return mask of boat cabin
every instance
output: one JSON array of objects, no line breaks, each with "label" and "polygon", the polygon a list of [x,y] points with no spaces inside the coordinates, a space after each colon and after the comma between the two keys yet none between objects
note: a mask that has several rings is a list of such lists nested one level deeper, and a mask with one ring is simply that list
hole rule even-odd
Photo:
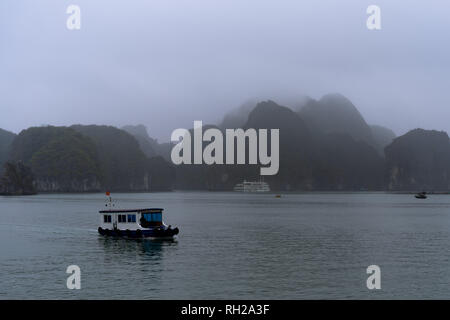
[{"label": "boat cabin", "polygon": [[163,225],[162,216],[163,208],[149,208],[145,209],[119,210],[103,210],[98,212],[101,214],[100,221],[100,227],[104,229],[137,230],[137,229],[158,227]]}]

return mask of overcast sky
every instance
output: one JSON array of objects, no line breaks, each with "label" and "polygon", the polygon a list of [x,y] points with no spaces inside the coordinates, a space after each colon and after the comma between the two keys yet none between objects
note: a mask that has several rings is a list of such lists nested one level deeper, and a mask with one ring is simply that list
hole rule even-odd
[{"label": "overcast sky", "polygon": [[[358,108],[368,123],[384,125],[400,134],[417,127],[450,131],[450,40],[450,2],[441,0],[403,1],[269,0],[111,0],[0,0],[0,127],[17,133],[32,125],[108,124],[118,126],[129,124],[146,124],[151,135],[162,141],[169,141],[172,130],[179,127],[192,127],[194,120],[202,120],[206,123],[217,122],[229,110],[252,98],[296,101],[303,95],[319,98],[326,93],[338,92],[348,97]],[[71,3],[81,7],[81,30],[69,31],[66,27],[66,9]],[[366,9],[371,3],[381,7],[381,30],[371,31],[366,28]]]}]

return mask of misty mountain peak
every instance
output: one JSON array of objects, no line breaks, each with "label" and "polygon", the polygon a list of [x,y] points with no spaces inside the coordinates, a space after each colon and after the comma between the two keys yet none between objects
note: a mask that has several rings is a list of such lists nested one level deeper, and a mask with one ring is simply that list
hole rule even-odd
[{"label": "misty mountain peak", "polygon": [[[257,129],[262,128],[275,128],[280,129],[281,140],[280,144],[284,143],[288,144],[288,141],[297,139],[297,142],[309,140],[310,135],[306,125],[299,115],[287,107],[281,106],[271,100],[267,100],[259,103],[252,111],[249,115],[245,128],[253,128]],[[282,141],[286,139],[286,141]]]},{"label": "misty mountain peak", "polygon": [[279,105],[275,102],[271,100],[267,100],[259,103],[256,106],[250,113],[248,117],[247,125],[254,123],[258,123],[260,124],[265,123],[273,125],[281,119],[286,119],[286,120],[290,117],[294,117],[298,121],[302,122],[300,118],[289,108]]},{"label": "misty mountain peak", "polygon": [[450,142],[448,134],[444,131],[431,130],[427,130],[419,128],[417,128],[410,131],[404,135],[398,138],[394,139],[393,143],[389,147],[395,146],[396,145],[400,145],[400,143],[408,143],[404,141],[410,142],[416,145],[421,145],[425,148],[432,148],[433,145],[439,145],[446,148],[450,147]]},{"label": "misty mountain peak", "polygon": [[122,130],[126,131],[134,136],[140,136],[146,138],[150,138],[146,126],[142,124],[138,124],[140,125],[127,125],[122,127]]},{"label": "misty mountain peak", "polygon": [[371,129],[357,109],[349,99],[338,93],[324,95],[320,100],[310,100],[299,112],[300,117],[307,123],[310,129],[315,132],[324,134],[333,133],[342,133],[349,134],[353,139],[366,142],[371,145],[375,145]]},{"label": "misty mountain peak", "polygon": [[363,122],[367,125],[367,124],[357,108],[350,100],[341,94],[337,93],[331,93],[323,96],[319,101],[319,105],[328,111],[335,111],[340,113],[346,116],[351,117],[358,121]]},{"label": "misty mountain peak", "polygon": [[331,93],[324,95],[320,100],[321,103],[328,104],[328,103],[339,106],[340,107],[347,107],[351,108],[356,109],[356,108],[353,104],[348,98],[343,95],[339,93]]},{"label": "misty mountain peak", "polygon": [[286,108],[279,105],[275,102],[272,100],[268,100],[260,102],[256,105],[256,108]]},{"label": "misty mountain peak", "polygon": [[258,102],[255,100],[249,100],[238,107],[232,110],[225,115],[222,121],[219,126],[219,127],[223,129],[230,128],[238,128],[242,127],[245,123],[247,119],[249,114],[253,109]]}]

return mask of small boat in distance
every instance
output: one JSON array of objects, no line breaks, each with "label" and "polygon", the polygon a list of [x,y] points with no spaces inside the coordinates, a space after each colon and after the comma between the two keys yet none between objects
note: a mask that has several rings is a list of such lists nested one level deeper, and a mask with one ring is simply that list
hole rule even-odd
[{"label": "small boat in distance", "polygon": [[269,184],[263,181],[247,181],[245,180],[241,183],[236,184],[233,190],[237,192],[270,192],[270,189]]},{"label": "small boat in distance", "polygon": [[111,196],[109,199],[109,209],[99,211],[100,215],[100,225],[98,229],[99,234],[107,236],[111,236],[135,239],[147,238],[160,239],[173,239],[179,232],[180,229],[165,225],[162,219],[163,208],[157,208],[132,209],[116,210],[111,208]]},{"label": "small boat in distance", "polygon": [[426,192],[421,192],[417,194],[416,193],[415,198],[420,199],[427,199],[427,197]]}]

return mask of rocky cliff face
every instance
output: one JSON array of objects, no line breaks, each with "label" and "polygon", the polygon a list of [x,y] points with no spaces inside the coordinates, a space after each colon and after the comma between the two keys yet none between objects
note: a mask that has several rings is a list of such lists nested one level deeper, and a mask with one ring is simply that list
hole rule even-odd
[{"label": "rocky cliff face", "polygon": [[386,160],[386,182],[388,190],[435,191],[446,191],[450,190],[450,142],[447,133],[431,130],[415,129],[402,136],[395,139],[390,145],[385,148]]},{"label": "rocky cliff face", "polygon": [[318,155],[315,162],[313,175],[314,179],[314,190],[353,190],[357,191],[364,190],[384,190],[384,184],[383,178],[384,170],[384,163],[383,159],[375,148],[362,141],[357,141],[347,134],[334,133],[325,135],[319,139],[316,145],[318,149]]},{"label": "rocky cliff face", "polygon": [[80,179],[69,181],[61,181],[56,178],[41,177],[34,180],[34,184],[36,188],[39,192],[93,192],[97,192],[102,190],[102,186],[100,181],[95,177],[88,178],[81,180]]},{"label": "rocky cliff face", "polygon": [[36,193],[36,189],[34,183],[34,178],[30,168],[26,166],[21,162],[6,162],[4,166],[4,171],[3,176],[0,177],[0,195],[31,195]]}]

